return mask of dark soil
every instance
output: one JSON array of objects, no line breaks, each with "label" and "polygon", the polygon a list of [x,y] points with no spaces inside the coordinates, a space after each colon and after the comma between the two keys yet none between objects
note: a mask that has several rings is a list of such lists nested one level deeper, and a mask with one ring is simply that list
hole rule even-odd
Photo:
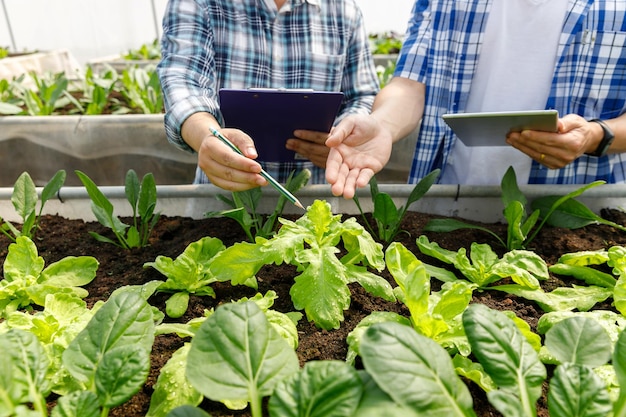
[{"label": "dark soil", "polygon": [[[124,285],[142,283],[165,278],[153,268],[143,269],[144,263],[154,261],[159,254],[175,258],[191,243],[205,236],[217,237],[227,246],[246,239],[242,229],[233,220],[221,218],[195,220],[181,217],[162,217],[154,231],[149,247],[127,251],[111,245],[97,242],[87,233],[91,230],[108,236],[108,230],[98,223],[66,219],[56,216],[44,216],[34,242],[47,265],[67,256],[94,255],[100,263],[96,279],[86,287],[89,292],[87,301],[90,306],[97,300],[106,300],[114,289]],[[331,331],[320,330],[304,319],[299,323],[299,346],[297,350],[301,364],[313,360],[337,359],[344,360],[347,352],[346,336],[371,311],[384,310],[408,314],[403,306],[372,297],[359,286],[353,286],[352,291],[352,304],[340,329]],[[555,263],[560,255],[564,253],[605,248],[619,244],[626,244],[626,233],[607,226],[594,225],[575,230],[545,227],[534,241],[532,249],[550,264]],[[455,250],[461,247],[469,248],[472,242],[487,243],[497,250],[501,250],[496,241],[485,232],[465,230],[447,234],[439,233],[423,233],[422,228],[433,216],[409,211],[403,221],[403,229],[407,231],[396,238],[421,259],[435,265],[433,259],[422,256],[415,243],[417,237],[424,234],[444,248]],[[145,387],[126,404],[111,411],[110,415],[127,417],[144,416],[148,409],[150,397],[160,368],[185,340],[172,335],[156,337],[151,359],[152,369]],[[273,309],[284,312],[294,311],[288,292],[296,274],[294,266],[265,266],[258,274],[259,292],[264,293],[271,289],[279,295]],[[501,310],[511,310],[535,328],[542,311],[532,303],[506,294],[494,292],[476,292],[473,301]],[[218,297],[192,297],[188,312],[178,321],[183,322],[202,315],[203,311],[242,297],[254,295],[255,291],[246,287],[223,283],[213,285]],[[480,389],[468,383],[473,394],[476,412],[479,417],[500,415],[488,402]],[[234,412],[219,404],[205,400],[202,407],[215,417],[238,416],[249,416],[249,411]],[[617,210],[604,210],[601,215],[620,224],[626,224],[626,214]],[[0,235],[0,263],[4,262],[9,242],[6,237]],[[151,304],[164,310],[165,295],[157,294],[149,300]],[[544,284],[547,290],[566,285],[555,276]],[[506,224],[484,224],[505,238]],[[538,409],[539,416],[548,416],[544,399],[539,400]],[[608,304],[597,307],[607,309],[612,307]],[[387,277],[393,285],[393,278]]]}]

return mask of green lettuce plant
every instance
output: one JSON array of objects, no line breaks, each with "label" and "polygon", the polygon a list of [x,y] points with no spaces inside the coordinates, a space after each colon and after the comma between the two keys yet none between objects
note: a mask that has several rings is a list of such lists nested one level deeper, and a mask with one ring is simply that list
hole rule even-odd
[{"label": "green lettuce plant", "polygon": [[355,414],[359,416],[399,416],[471,417],[475,416],[472,397],[466,385],[456,373],[450,356],[441,346],[431,339],[418,333],[409,326],[391,322],[374,324],[366,330],[360,348],[360,353],[365,370],[374,383],[368,384],[363,395],[364,400]]},{"label": "green lettuce plant", "polygon": [[114,206],[93,181],[84,173],[78,170],[74,171],[85,187],[91,200],[91,208],[96,218],[102,225],[111,229],[115,236],[115,240],[91,231],[90,235],[99,241],[113,244],[122,248],[127,249],[146,246],[151,233],[160,216],[155,210],[157,199],[156,185],[154,177],[151,173],[146,174],[140,182],[136,172],[131,169],[126,173],[125,188],[126,197],[131,206],[133,223],[129,225],[122,222],[120,218],[114,215]]},{"label": "green lettuce plant", "polygon": [[[211,263],[220,258],[215,256],[226,248],[218,238],[205,237],[197,241],[190,243],[184,251],[175,259],[160,254],[153,262],[144,263],[145,268],[152,267],[167,277],[166,281],[157,286],[156,291],[172,293],[166,302],[166,313],[169,317],[176,318],[181,317],[187,310],[190,294],[215,297],[215,293],[210,285],[216,282],[228,281],[232,277],[228,274],[214,275],[211,270]],[[246,284],[256,288],[256,280],[247,280]]]},{"label": "green lettuce plant", "polygon": [[[65,170],[60,170],[44,185],[39,198],[35,183],[27,172],[22,173],[15,182],[12,193],[11,200],[12,204],[22,220],[21,230],[10,222],[4,219],[0,215],[0,231],[8,237],[14,242],[20,235],[33,239],[39,226],[39,222],[46,202],[56,195],[65,182],[66,174]],[[39,210],[37,210],[37,203],[39,201]]]},{"label": "green lettuce plant", "polygon": [[375,312],[361,321],[349,335],[347,340],[349,348],[347,362],[353,363],[359,353],[359,346],[364,333],[372,324],[384,322],[394,322],[411,326],[420,334],[429,338],[441,345],[451,354],[459,352],[466,356],[470,354],[470,348],[464,333],[461,318],[463,313],[471,301],[473,292],[479,286],[460,280],[445,283],[440,291],[431,291],[431,278],[423,263],[401,243],[395,242],[390,244],[385,253],[385,259],[388,270],[398,285],[393,289],[397,299],[407,306],[410,313],[409,318],[390,312]]},{"label": "green lettuce plant", "polygon": [[[257,238],[255,244],[243,242],[227,248],[218,255],[220,262],[214,262],[210,268],[215,276],[229,275],[234,285],[249,280],[263,265],[288,263],[296,266],[299,274],[295,278],[290,293],[294,305],[297,310],[304,310],[308,320],[313,321],[319,328],[327,329],[338,328],[343,318],[343,311],[349,308],[351,299],[349,284],[357,283],[373,295],[381,297],[389,301],[395,300],[391,286],[385,279],[372,273],[370,269],[381,271],[384,267],[384,257],[381,244],[376,242],[368,232],[353,218],[341,222],[341,215],[332,215],[330,203],[317,199],[297,221],[278,218],[282,226],[271,239]],[[340,242],[346,252],[338,259]]]},{"label": "green lettuce plant", "polygon": [[16,239],[16,242],[9,245],[8,252],[3,265],[3,273],[4,277],[0,282],[0,317],[5,317],[12,312],[32,305],[44,306],[47,295],[64,293],[83,298],[88,295],[87,291],[81,287],[91,282],[95,277],[99,263],[94,257],[88,256],[75,257],[71,256],[66,257],[45,267],[45,261],[38,253],[37,248],[31,239],[25,236],[21,236]]},{"label": "green lettuce plant", "polygon": [[[130,291],[116,291],[95,313],[86,325],[60,354],[68,377],[74,379],[75,389],[58,396],[51,415],[55,417],[67,416],[106,417],[111,409],[129,400],[145,383],[150,367],[149,357],[154,338],[154,321],[151,308],[139,293]],[[48,417],[47,402],[52,391],[53,379],[49,379],[51,362],[36,334],[18,328],[14,328],[0,334],[0,348],[4,353],[0,358],[0,414],[14,416]]]},{"label": "green lettuce plant", "polygon": [[121,114],[130,111],[127,107],[121,105],[118,100],[111,97],[116,88],[119,78],[117,71],[109,66],[99,73],[94,73],[92,66],[87,66],[84,77],[82,92],[83,93],[80,99],[81,106],[79,110],[81,114],[92,115],[99,115],[104,113],[106,108],[110,106],[114,108],[113,114]]},{"label": "green lettuce plant", "polygon": [[141,60],[157,60],[161,58],[161,52],[159,40],[156,39],[152,41],[154,42],[142,44],[139,48],[129,50],[123,57],[126,60],[134,61]]}]

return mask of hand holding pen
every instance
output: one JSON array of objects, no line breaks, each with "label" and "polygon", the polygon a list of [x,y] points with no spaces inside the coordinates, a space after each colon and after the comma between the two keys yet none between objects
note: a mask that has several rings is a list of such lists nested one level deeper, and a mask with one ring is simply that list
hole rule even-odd
[{"label": "hand holding pen", "polygon": [[[260,175],[265,179],[278,191],[289,201],[298,207],[304,209],[304,207],[296,197],[283,186],[275,179],[264,170],[261,170]],[[211,127],[211,133],[221,141],[230,147],[234,151],[242,155],[244,154],[236,146],[215,128]]]}]

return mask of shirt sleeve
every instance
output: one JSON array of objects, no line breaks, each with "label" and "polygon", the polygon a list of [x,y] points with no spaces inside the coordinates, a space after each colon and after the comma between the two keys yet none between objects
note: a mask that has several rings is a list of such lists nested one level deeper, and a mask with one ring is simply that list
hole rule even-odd
[{"label": "shirt sleeve", "polygon": [[342,90],[344,93],[344,102],[340,110],[337,122],[349,114],[359,113],[366,114],[370,112],[375,97],[379,89],[379,82],[374,65],[369,42],[369,38],[365,27],[362,14],[359,8],[355,4],[353,10],[354,31],[347,48],[346,55],[345,66],[343,70],[342,85]]},{"label": "shirt sleeve", "polygon": [[162,58],[157,67],[163,93],[165,106],[165,128],[168,140],[173,144],[184,150],[193,152],[192,148],[184,141],[181,135],[182,124],[191,115],[198,112],[209,112],[222,124],[221,116],[218,105],[215,63],[213,48],[213,34],[208,17],[195,1],[170,0],[166,8],[163,21],[163,33],[161,42]]},{"label": "shirt sleeve", "polygon": [[406,78],[419,82],[426,83],[428,63],[428,49],[430,48],[432,35],[432,26],[430,5],[430,1],[426,0],[417,0],[412,11],[412,15],[409,21],[407,31],[399,57],[395,71],[394,76]]}]

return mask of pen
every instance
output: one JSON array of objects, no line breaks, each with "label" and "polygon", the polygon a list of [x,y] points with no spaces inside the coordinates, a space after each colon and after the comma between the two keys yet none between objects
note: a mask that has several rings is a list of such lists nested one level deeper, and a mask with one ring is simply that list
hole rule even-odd
[{"label": "pen", "polygon": [[[296,197],[276,180],[264,170],[262,168],[260,175],[264,178],[277,190],[288,200],[296,206],[300,208],[304,209],[304,207]],[[234,151],[242,155],[244,154],[229,140],[217,130],[211,126],[211,133],[220,140],[227,145]]]}]

